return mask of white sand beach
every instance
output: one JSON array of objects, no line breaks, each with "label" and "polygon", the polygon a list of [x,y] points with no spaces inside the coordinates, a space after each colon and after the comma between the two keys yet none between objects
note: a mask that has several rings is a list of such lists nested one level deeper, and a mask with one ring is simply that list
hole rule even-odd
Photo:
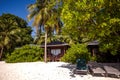
[{"label": "white sand beach", "polygon": [[120,80],[120,79],[116,78],[104,77],[96,77],[89,74],[85,75],[78,74],[80,75],[75,74],[75,76],[71,76],[71,71],[69,67],[66,66],[70,64],[69,63],[61,62],[50,62],[46,63],[42,62],[33,62],[17,63],[6,63],[3,61],[1,61],[0,64],[0,80]]}]

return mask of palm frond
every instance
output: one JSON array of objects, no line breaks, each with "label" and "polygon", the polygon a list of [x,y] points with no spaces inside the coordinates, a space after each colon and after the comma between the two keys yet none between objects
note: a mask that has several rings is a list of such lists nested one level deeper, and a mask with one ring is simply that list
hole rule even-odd
[{"label": "palm frond", "polygon": [[35,4],[29,4],[31,5],[27,5],[29,6],[27,7],[29,12],[31,13],[32,12],[36,9],[37,5]]},{"label": "palm frond", "polygon": [[34,10],[35,11],[33,11],[29,14],[28,14],[27,18],[29,22],[37,13],[38,15],[38,12]]}]

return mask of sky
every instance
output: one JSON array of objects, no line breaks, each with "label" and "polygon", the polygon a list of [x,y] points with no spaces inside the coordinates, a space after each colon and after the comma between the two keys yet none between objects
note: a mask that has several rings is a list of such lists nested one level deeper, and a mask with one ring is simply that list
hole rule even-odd
[{"label": "sky", "polygon": [[[29,13],[27,9],[27,6],[30,4],[34,3],[36,0],[0,0],[0,16],[4,13],[9,13],[15,15],[24,19],[25,20],[27,20],[27,16]],[[31,25],[32,23],[32,22],[28,22],[29,27],[30,26],[33,26]],[[34,36],[35,35],[33,31],[32,36]]]}]

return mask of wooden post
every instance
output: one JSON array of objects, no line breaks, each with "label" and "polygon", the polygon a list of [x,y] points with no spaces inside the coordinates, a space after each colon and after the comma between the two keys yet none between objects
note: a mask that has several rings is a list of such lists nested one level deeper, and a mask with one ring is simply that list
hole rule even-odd
[{"label": "wooden post", "polygon": [[45,45],[44,56],[44,60],[47,64],[47,32],[46,30],[45,37]]},{"label": "wooden post", "polygon": [[0,56],[0,60],[1,60],[3,52],[3,46],[1,49]]}]

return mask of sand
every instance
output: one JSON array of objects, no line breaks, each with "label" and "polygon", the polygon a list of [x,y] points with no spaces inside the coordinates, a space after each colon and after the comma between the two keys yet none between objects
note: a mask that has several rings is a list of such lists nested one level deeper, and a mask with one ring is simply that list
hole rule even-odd
[{"label": "sand", "polygon": [[73,76],[71,76],[71,70],[72,68],[68,66],[70,66],[69,63],[61,62],[50,62],[46,63],[42,62],[32,62],[16,63],[5,63],[4,61],[0,61],[0,80],[120,80],[120,79],[116,78],[104,77],[99,77],[93,76],[89,74],[86,75],[76,74]]}]

